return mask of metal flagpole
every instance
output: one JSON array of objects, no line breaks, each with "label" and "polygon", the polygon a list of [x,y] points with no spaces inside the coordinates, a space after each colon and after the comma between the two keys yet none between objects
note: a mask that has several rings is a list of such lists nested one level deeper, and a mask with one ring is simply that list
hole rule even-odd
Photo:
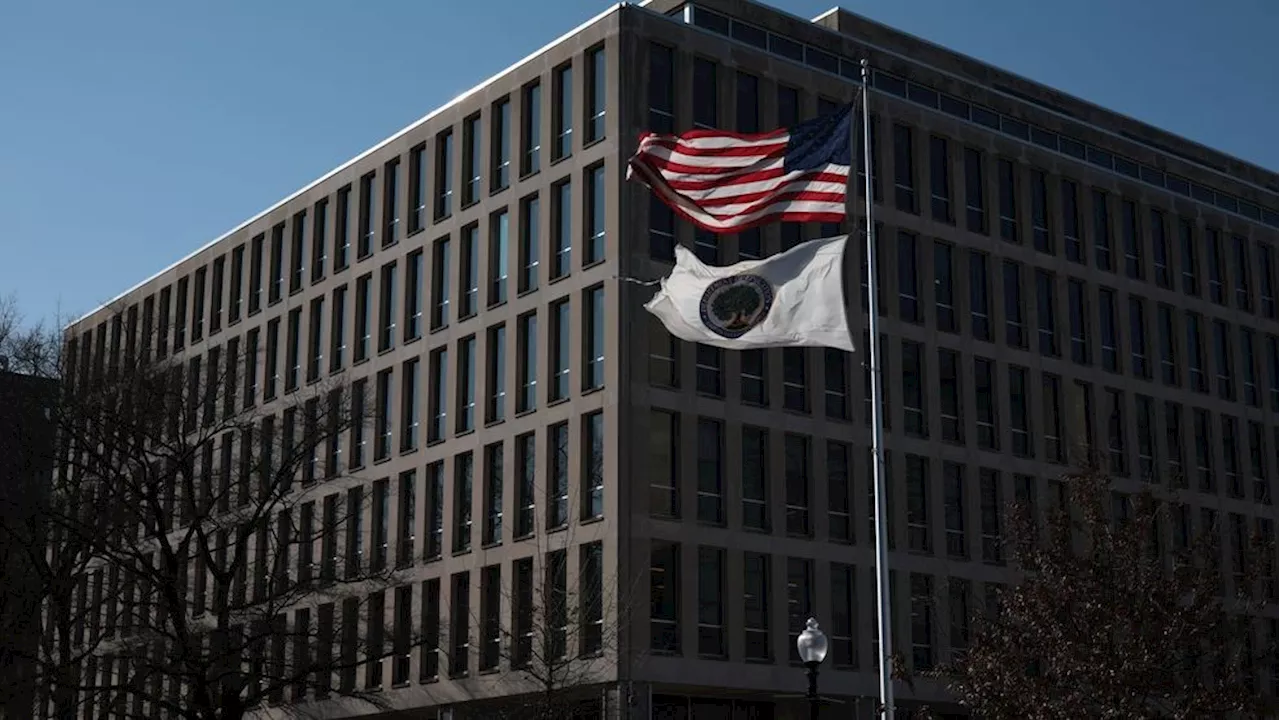
[{"label": "metal flagpole", "polygon": [[883,719],[890,720],[894,717],[893,684],[891,663],[892,645],[888,552],[887,487],[884,475],[883,418],[880,358],[879,354],[877,265],[876,236],[873,215],[872,145],[869,104],[869,61],[864,58],[861,62],[863,146],[864,152],[866,247],[868,282],[868,315],[869,341],[866,349],[871,376],[872,438],[875,511],[877,590],[877,619],[880,651],[879,666],[880,699]]}]

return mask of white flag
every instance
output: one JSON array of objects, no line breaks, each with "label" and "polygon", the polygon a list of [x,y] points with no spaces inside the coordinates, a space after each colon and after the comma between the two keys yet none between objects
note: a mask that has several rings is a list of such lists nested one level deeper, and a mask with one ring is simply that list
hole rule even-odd
[{"label": "white flag", "polygon": [[689,249],[676,245],[676,264],[670,275],[662,279],[662,288],[644,307],[659,318],[672,335],[687,341],[735,350],[787,346],[825,346],[853,352],[842,289],[843,257],[847,236],[808,241],[773,257],[721,267],[706,266]]}]

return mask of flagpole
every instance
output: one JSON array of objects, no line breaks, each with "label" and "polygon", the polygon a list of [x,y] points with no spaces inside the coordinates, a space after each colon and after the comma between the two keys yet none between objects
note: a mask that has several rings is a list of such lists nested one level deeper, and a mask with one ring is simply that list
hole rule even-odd
[{"label": "flagpole", "polygon": [[862,123],[864,154],[863,158],[866,229],[865,233],[868,282],[868,311],[869,341],[866,349],[871,377],[872,449],[875,507],[874,524],[876,533],[877,619],[880,653],[879,664],[880,702],[884,720],[892,720],[894,716],[892,665],[892,636],[887,527],[887,494],[883,440],[882,378],[879,349],[876,233],[873,215],[872,143],[869,104],[869,61],[864,58],[861,62]]}]

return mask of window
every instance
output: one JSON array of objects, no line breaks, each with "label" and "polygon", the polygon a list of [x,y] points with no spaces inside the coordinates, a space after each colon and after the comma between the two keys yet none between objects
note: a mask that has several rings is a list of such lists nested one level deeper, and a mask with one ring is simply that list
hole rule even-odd
[{"label": "window", "polygon": [[931,576],[918,573],[910,573],[910,612],[912,666],[915,671],[927,671],[933,669],[935,658],[933,632],[934,607],[933,596],[933,581]]},{"label": "window", "polygon": [[1200,315],[1189,311],[1186,315],[1186,333],[1187,353],[1190,381],[1192,388],[1200,392],[1208,392],[1208,388],[1204,365],[1204,351],[1200,335]]},{"label": "window", "polygon": [[[649,354],[649,379],[651,384],[662,387],[678,388],[680,384],[680,366],[679,357],[680,341],[670,334],[658,318],[651,316],[648,320]],[[743,387],[744,401],[746,401],[746,357],[748,353],[744,352]]]},{"label": "window", "polygon": [[1184,294],[1192,296],[1199,296],[1198,259],[1198,244],[1195,237],[1195,228],[1193,222],[1181,217],[1178,222],[1179,240],[1181,251],[1181,261],[1182,289]]},{"label": "window", "polygon": [[555,98],[552,114],[552,119],[556,137],[553,156],[553,162],[568,156],[572,153],[573,95],[572,64],[567,64],[553,70],[553,91]]},{"label": "window", "polygon": [[959,365],[959,355],[956,351],[944,348],[938,348],[939,376],[939,397],[942,440],[963,445],[964,441],[963,429],[964,427],[963,414],[962,388]]},{"label": "window", "polygon": [[351,185],[345,185],[336,192],[335,213],[335,226],[333,243],[334,253],[333,269],[335,273],[347,268],[349,263],[350,241],[350,201]]},{"label": "window", "polygon": [[928,424],[926,419],[924,394],[925,376],[924,360],[921,355],[923,347],[918,343],[911,341],[902,341],[902,380],[904,423],[907,434],[916,437],[928,437]]},{"label": "window", "polygon": [[356,297],[354,339],[354,361],[358,363],[369,358],[372,328],[372,273],[364,275],[357,279],[356,286]]},{"label": "window", "polygon": [[583,416],[583,427],[584,435],[581,447],[583,497],[581,515],[583,519],[604,517],[604,416],[600,410]]},{"label": "window", "polygon": [[[283,266],[285,225],[281,223],[274,226],[271,231],[270,264],[269,270],[270,274],[268,289],[268,303],[273,304],[280,301],[283,290],[284,270]],[[176,314],[176,318],[182,318],[185,313],[185,284],[180,279],[179,284],[179,301],[178,305],[181,310]]]},{"label": "window", "polygon": [[1251,290],[1251,278],[1252,268],[1250,261],[1246,238],[1239,235],[1232,235],[1235,276],[1235,291],[1237,308],[1246,312],[1253,312],[1253,306]]},{"label": "window", "polygon": [[1164,407],[1164,421],[1166,433],[1166,451],[1168,455],[1169,474],[1171,487],[1178,488],[1187,488],[1187,480],[1184,469],[1184,441],[1182,429],[1182,408],[1180,404],[1166,400]]},{"label": "window", "polygon": [[919,312],[918,293],[918,276],[916,238],[913,234],[902,231],[898,231],[898,258],[899,310],[901,319],[911,322],[918,322],[922,319]]},{"label": "window", "polygon": [[301,308],[297,308],[289,311],[287,318],[285,391],[289,392],[297,389],[301,375]]},{"label": "window", "polygon": [[969,251],[969,270],[971,331],[975,339],[991,342],[989,297],[989,284],[987,266],[987,255],[976,251]]},{"label": "window", "polygon": [[1101,270],[1113,271],[1111,234],[1110,221],[1107,205],[1107,192],[1094,188],[1091,195],[1093,214],[1093,230],[1096,266]]},{"label": "window", "polygon": [[784,440],[784,447],[786,530],[788,535],[802,537],[811,536],[810,511],[810,443],[807,437],[788,433]]},{"label": "window", "polygon": [[532,558],[522,558],[513,561],[512,620],[511,630],[512,634],[510,663],[513,668],[526,668],[533,655],[534,613],[534,578]]},{"label": "window", "polygon": [[681,500],[679,492],[679,414],[655,409],[650,412],[649,443],[649,459],[650,497],[649,510],[652,517],[679,518],[681,514]]},{"label": "window", "polygon": [[668,655],[681,655],[680,602],[680,544],[655,540],[651,545],[650,580],[650,650],[656,653]]},{"label": "window", "polygon": [[517,363],[517,378],[520,385],[520,393],[517,404],[517,413],[524,413],[537,407],[537,313],[529,313],[518,318],[517,335],[518,352]]},{"label": "window", "polygon": [[813,585],[813,561],[808,559],[790,557],[786,559],[787,614],[788,644],[791,662],[799,662],[797,642],[801,628],[805,627],[806,621],[813,613],[812,591]]},{"label": "window", "polygon": [[1176,332],[1173,307],[1162,303],[1158,307],[1158,319],[1161,372],[1162,381],[1165,385],[1176,386],[1180,385],[1180,371],[1178,367],[1176,348]]},{"label": "window", "polygon": [[951,210],[950,172],[947,139],[935,135],[930,137],[930,168],[931,212],[932,218],[936,221],[948,223],[953,222]]},{"label": "window", "polygon": [[391,262],[381,268],[380,284],[379,321],[379,329],[378,352],[384,352],[394,347],[397,315],[395,304],[398,292],[397,285],[397,268],[395,263]]},{"label": "window", "polygon": [[1019,457],[1033,457],[1032,429],[1030,424],[1027,373],[1025,368],[1009,366],[1009,387],[1010,423],[1013,454]]},{"label": "window", "polygon": [[490,192],[495,193],[508,187],[510,183],[511,152],[510,127],[511,100],[504,97],[491,107],[491,181]]},{"label": "window", "polygon": [[1126,276],[1132,279],[1145,280],[1145,262],[1143,257],[1136,205],[1132,200],[1122,199],[1121,204],[1121,230],[1124,247]]},{"label": "window", "polygon": [[1037,316],[1040,354],[1055,357],[1059,355],[1059,349],[1056,331],[1055,284],[1055,279],[1052,273],[1036,269]]},{"label": "window", "polygon": [[935,240],[934,245],[934,268],[935,322],[938,330],[946,332],[956,332],[957,327],[955,318],[953,276],[954,271],[953,262],[953,248],[951,244]]},{"label": "window", "polygon": [[1204,235],[1204,242],[1207,260],[1208,284],[1210,301],[1220,305],[1226,304],[1221,241],[1221,236],[1218,230],[1211,228],[1206,228]]},{"label": "window", "polygon": [[439,222],[451,216],[452,212],[453,178],[452,174],[453,156],[453,132],[451,128],[438,134],[435,140],[435,172],[436,192],[434,214],[435,221]]},{"label": "window", "polygon": [[[735,112],[738,132],[745,133],[759,133],[759,80],[757,76],[745,72],[737,71],[736,76]],[[790,88],[779,88],[780,95],[782,90]],[[781,120],[779,125],[786,125]]]},{"label": "window", "polygon": [[583,342],[583,347],[585,354],[583,379],[584,389],[596,389],[604,386],[605,376],[605,307],[603,286],[598,286],[584,291],[584,307],[586,316],[583,323],[586,336]]},{"label": "window", "polygon": [[1084,253],[1081,240],[1079,210],[1076,183],[1063,179],[1060,186],[1063,217],[1063,234],[1067,259],[1073,262],[1084,263]]},{"label": "window", "polygon": [[705,657],[720,658],[727,656],[727,647],[724,634],[725,618],[724,608],[726,577],[725,551],[719,548],[698,547],[698,654]]},{"label": "window", "polygon": [[504,324],[488,328],[486,342],[486,382],[487,396],[485,420],[486,424],[497,422],[504,418],[505,404],[506,329]]},{"label": "window", "polygon": [[462,174],[463,188],[462,207],[466,207],[478,201],[480,196],[481,180],[481,159],[483,138],[482,121],[481,117],[478,113],[463,120],[462,133],[463,143]]},{"label": "window", "polygon": [[1016,179],[1016,169],[1012,161],[1005,159],[998,159],[997,166],[999,199],[1000,233],[1001,239],[1013,243],[1021,243],[1017,221],[1017,207],[1018,189]]},{"label": "window", "polygon": [[471,451],[454,456],[454,475],[453,498],[454,513],[452,549],[454,553],[470,551],[472,542],[472,508],[474,461]]},{"label": "window", "polygon": [[433,578],[422,582],[421,618],[422,638],[419,680],[423,682],[434,679],[438,676],[441,613],[440,602],[440,578]]},{"label": "window", "polygon": [[693,127],[701,129],[715,129],[719,127],[718,116],[718,98],[717,67],[715,62],[698,56],[694,61],[692,85],[693,113]]},{"label": "window", "polygon": [[522,125],[521,132],[521,142],[522,152],[520,173],[522,177],[538,172],[540,168],[541,132],[541,85],[537,82],[524,86],[521,92],[522,107],[521,112]]},{"label": "window", "polygon": [[375,173],[369,173],[360,178],[359,195],[357,247],[357,258],[363,258],[369,256],[372,252],[376,229],[374,217],[376,202]]},{"label": "window", "polygon": [[856,638],[855,636],[857,619],[854,613],[857,606],[856,597],[855,566],[832,562],[830,566],[831,609],[830,638],[833,664],[837,667],[851,668],[857,666]]},{"label": "window", "polygon": [[1021,281],[1021,266],[1014,261],[1003,261],[1003,284],[1006,336],[1006,342],[1010,347],[1019,348],[1026,348],[1027,342],[1023,308],[1024,304]]},{"label": "window", "polygon": [[840,542],[852,542],[854,538],[851,517],[850,490],[850,472],[849,468],[851,448],[848,444],[829,440],[826,444],[826,454],[828,497],[828,538]]},{"label": "window", "polygon": [[766,532],[771,530],[769,503],[769,477],[770,456],[768,444],[768,430],[749,426],[742,426],[742,447],[741,466],[742,480],[743,526],[748,529]]},{"label": "window", "polygon": [[398,538],[396,556],[397,556],[396,567],[403,568],[412,565],[414,557],[414,546],[416,527],[416,474],[414,470],[400,473],[397,496],[399,509],[398,514]]},{"label": "window", "polygon": [[1276,258],[1273,247],[1264,243],[1258,243],[1257,250],[1260,278],[1260,291],[1263,314],[1269,318],[1276,318],[1275,289],[1275,282],[1274,277]]},{"label": "window", "polygon": [[551,322],[549,342],[550,361],[549,374],[549,389],[548,402],[563,400],[569,396],[570,354],[570,336],[571,332],[570,309],[568,298],[552,303],[550,308]]},{"label": "window", "polygon": [[385,569],[387,560],[389,536],[390,510],[390,493],[389,482],[386,478],[374,481],[373,488],[372,519],[372,542],[373,558],[371,564],[371,570],[378,571]]},{"label": "window", "polygon": [[1145,304],[1141,298],[1131,295],[1129,299],[1131,370],[1134,376],[1145,379],[1150,378],[1150,367],[1148,362],[1145,315]]},{"label": "window", "polygon": [[443,546],[444,516],[443,516],[445,485],[444,461],[440,460],[428,465],[426,469],[426,525],[424,551],[424,559],[430,560],[441,557]]},{"label": "window", "polygon": [[674,211],[666,205],[655,194],[650,194],[649,209],[649,233],[650,257],[657,260],[668,262],[675,262],[674,249],[676,244],[675,233],[675,218]]},{"label": "window", "polygon": [[539,287],[539,261],[540,257],[539,236],[539,199],[536,194],[524,198],[520,203],[519,258],[520,269],[518,293],[526,293]]},{"label": "window", "polygon": [[702,523],[722,526],[725,522],[723,482],[723,426],[720,421],[701,417],[698,421],[697,436],[697,520]]},{"label": "window", "polygon": [[1160,210],[1150,209],[1149,222],[1151,232],[1153,260],[1155,279],[1158,286],[1165,289],[1172,289],[1172,279],[1169,265],[1170,257],[1170,250],[1166,234],[1164,214]]},{"label": "window", "polygon": [[429,357],[429,370],[431,378],[431,383],[429,389],[429,403],[430,421],[427,438],[429,443],[439,442],[444,439],[446,434],[447,404],[446,400],[448,391],[447,383],[448,351],[444,346],[432,351]]},{"label": "window", "polygon": [[503,493],[505,476],[504,469],[504,450],[502,442],[498,442],[484,447],[484,481],[483,492],[484,522],[482,533],[482,544],[486,546],[502,542],[503,524]]},{"label": "window", "polygon": [[782,351],[783,369],[783,400],[784,408],[800,412],[808,412],[807,367],[808,354],[805,348],[797,347],[783,347]]},{"label": "window", "polygon": [[1101,338],[1102,367],[1111,372],[1119,372],[1119,353],[1116,323],[1115,292],[1107,288],[1101,288],[1098,293],[1099,303],[1099,319]]},{"label": "window", "polygon": [[1213,324],[1215,364],[1218,396],[1229,401],[1235,399],[1233,371],[1233,359],[1230,344],[1230,327],[1226,322],[1214,319]]},{"label": "window", "polygon": [[929,459],[911,454],[906,454],[907,519],[909,548],[912,552],[925,553],[932,553],[932,531],[930,523],[930,498]]},{"label": "window", "polygon": [[[825,379],[824,396],[825,414],[828,419],[850,420],[849,395],[849,363],[848,354],[835,348],[825,348],[823,362]],[[763,373],[760,380],[763,381]]]},{"label": "window", "polygon": [[427,195],[427,176],[428,168],[426,143],[411,148],[409,155],[409,198],[410,208],[408,233],[413,234],[425,228],[427,221],[426,201]]},{"label": "window", "polygon": [[1089,365],[1092,359],[1091,355],[1090,336],[1088,325],[1088,315],[1085,285],[1082,281],[1075,279],[1068,279],[1068,297],[1072,361],[1077,364]]},{"label": "window", "polygon": [[547,503],[548,514],[547,525],[548,529],[563,527],[569,522],[569,432],[567,423],[563,422],[550,427],[548,431],[548,466]]},{"label": "window", "polygon": [[603,261],[605,254],[606,201],[607,203],[605,167],[602,163],[586,170],[586,205],[587,209],[586,228],[588,234],[584,249],[584,266]]},{"label": "window", "polygon": [[1031,184],[1031,215],[1034,247],[1038,251],[1053,255],[1056,251],[1049,227],[1049,204],[1046,175],[1044,171],[1033,168],[1030,172]]},{"label": "window", "polygon": [[[213,264],[210,294],[210,333],[216,333],[221,329],[222,323],[223,293],[225,270],[225,257],[220,256],[214,260]],[[132,309],[132,321],[135,325],[131,325],[131,329],[129,333],[129,341],[132,345],[136,325],[136,305]]]},{"label": "window", "polygon": [[1000,471],[981,467],[979,475],[979,483],[982,559],[985,564],[1003,565],[1002,512],[1004,505]]},{"label": "window", "polygon": [[[600,541],[580,545],[579,557],[580,648],[579,655],[583,657],[599,654],[603,649],[603,608],[604,602],[603,547]],[[496,663],[497,631],[495,626],[495,661]]]},{"label": "window", "polygon": [[323,362],[324,339],[322,334],[324,315],[324,295],[311,299],[308,318],[308,349],[307,382],[313,382],[319,379]]},{"label": "window", "polygon": [[984,185],[983,158],[980,151],[972,148],[966,148],[964,154],[964,165],[966,212],[966,226],[968,231],[979,234],[987,234],[986,215],[984,200]]},{"label": "window", "polygon": [[712,396],[719,397],[723,395],[722,371],[723,365],[723,350],[717,347],[695,343],[695,375],[697,392]]},{"label": "window", "polygon": [[1046,373],[1042,375],[1042,402],[1044,431],[1045,459],[1051,462],[1060,463],[1064,462],[1063,441],[1061,425],[1062,419],[1061,386],[1060,379],[1054,375]]},{"label": "window", "polygon": [[355,487],[348,490],[345,509],[346,517],[346,561],[344,566],[347,580],[357,577],[360,571],[363,557],[363,541],[364,537],[363,522],[363,487]]},{"label": "window", "polygon": [[649,102],[649,117],[648,126],[652,132],[663,133],[674,133],[674,54],[671,48],[651,42],[649,48],[648,94]]},{"label": "window", "polygon": [[1240,354],[1243,371],[1244,402],[1251,406],[1261,407],[1261,397],[1259,393],[1256,373],[1257,359],[1255,353],[1255,337],[1252,329],[1245,327],[1240,327]]},{"label": "window", "polygon": [[[248,313],[252,315],[260,311],[261,307],[261,302],[264,243],[264,236],[260,234],[251,239],[251,253],[250,257]],[[165,300],[165,291],[162,291],[162,308],[167,309],[168,304]],[[162,333],[167,330],[167,322],[162,322],[158,325]],[[163,346],[163,337],[160,345]]]},{"label": "window", "polygon": [[1127,449],[1126,444],[1127,427],[1124,416],[1124,394],[1121,390],[1106,388],[1108,408],[1108,463],[1110,472],[1119,475],[1128,475]]},{"label": "window", "polygon": [[514,537],[519,538],[530,536],[534,531],[536,498],[535,491],[537,468],[536,438],[534,433],[530,432],[517,437],[515,443],[517,464],[516,471],[517,478],[515,503],[516,523],[514,530]]},{"label": "window", "polygon": [[913,133],[911,127],[894,123],[893,128],[894,162],[895,205],[901,211],[917,214],[916,197],[914,180]]},{"label": "window", "polygon": [[451,599],[449,614],[451,621],[450,636],[449,671],[451,676],[463,676],[468,673],[470,658],[470,591],[471,583],[469,570],[451,575]]},{"label": "window", "polygon": [[398,156],[385,164],[383,178],[383,201],[382,216],[384,228],[384,234],[381,246],[385,247],[398,241],[400,228],[400,207],[399,198],[400,176],[401,166]]},{"label": "window", "polygon": [[471,317],[477,312],[478,306],[480,254],[480,244],[479,225],[474,223],[462,228],[460,243],[460,256],[461,266],[458,310],[460,319]]},{"label": "window", "polygon": [[476,339],[474,335],[458,341],[458,385],[457,389],[458,415],[456,433],[468,432],[474,429],[475,414],[476,348]]},{"label": "window", "polygon": [[422,333],[422,292],[423,270],[423,250],[416,250],[408,255],[405,262],[406,268],[405,287],[403,341],[407,342],[418,339]]},{"label": "window", "polygon": [[968,559],[967,539],[965,535],[966,527],[966,499],[967,493],[964,464],[943,461],[943,498],[945,543],[947,557],[957,559]]},{"label": "window", "polygon": [[506,302],[507,296],[509,241],[508,212],[504,209],[489,217],[489,251],[488,256],[489,272],[488,305],[492,307]]},{"label": "window", "polygon": [[1270,483],[1267,478],[1266,458],[1267,454],[1263,425],[1259,423],[1250,421],[1248,425],[1250,465],[1254,488],[1254,502],[1271,505]]},{"label": "window", "polygon": [[587,77],[585,88],[587,96],[585,105],[586,109],[586,143],[594,142],[603,138],[606,131],[605,127],[608,77],[606,66],[606,54],[604,46],[598,46],[587,51],[586,55]]},{"label": "window", "polygon": [[1154,462],[1154,433],[1153,402],[1151,398],[1143,395],[1135,395],[1135,408],[1136,412],[1139,468],[1139,476],[1142,481],[1153,482]]},{"label": "window", "polygon": [[392,397],[391,393],[392,381],[392,369],[380,371],[376,377],[375,396],[375,449],[374,458],[375,462],[387,459],[390,455],[391,449],[391,411]]},{"label": "window", "polygon": [[572,230],[571,226],[572,188],[569,180],[563,180],[552,187],[553,204],[551,221],[552,233],[555,244],[554,254],[551,260],[551,281],[568,275],[571,267]]},{"label": "window", "polygon": [[447,326],[450,321],[449,303],[451,298],[450,279],[453,273],[450,256],[450,242],[448,236],[434,241],[432,249],[432,306],[431,329],[435,330]]},{"label": "window", "polygon": [[403,363],[402,369],[400,407],[401,411],[400,446],[400,452],[406,452],[417,449],[420,425],[419,399],[420,395],[419,373],[420,359],[415,357]]},{"label": "window", "polygon": [[743,604],[744,614],[745,656],[746,660],[768,661],[772,659],[769,616],[770,612],[769,602],[771,582],[770,563],[770,555],[751,552],[745,552],[744,557],[744,593]]},{"label": "window", "polygon": [[995,395],[996,390],[994,380],[993,361],[983,358],[975,358],[974,363],[977,437],[980,449],[995,451],[999,450]]}]

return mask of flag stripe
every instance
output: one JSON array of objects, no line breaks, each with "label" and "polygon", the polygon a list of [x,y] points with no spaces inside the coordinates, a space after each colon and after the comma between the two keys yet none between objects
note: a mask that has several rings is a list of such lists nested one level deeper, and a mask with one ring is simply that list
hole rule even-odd
[{"label": "flag stripe", "polygon": [[748,134],[702,129],[689,131],[679,136],[648,134],[641,137],[638,150],[628,163],[628,178],[633,175],[651,188],[657,197],[685,219],[711,232],[737,232],[775,221],[812,222],[836,222],[844,219],[850,169],[847,148],[841,156],[814,153],[813,147],[839,134],[827,129],[815,139],[814,131],[798,126],[799,137],[786,127],[768,133]]}]

